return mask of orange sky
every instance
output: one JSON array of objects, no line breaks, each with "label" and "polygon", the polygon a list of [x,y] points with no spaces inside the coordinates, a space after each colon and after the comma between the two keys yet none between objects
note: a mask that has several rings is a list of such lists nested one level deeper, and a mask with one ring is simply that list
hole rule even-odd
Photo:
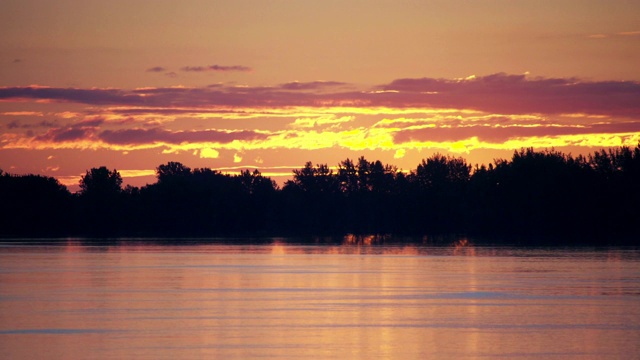
[{"label": "orange sky", "polygon": [[640,141],[640,2],[634,1],[261,1],[65,1],[7,0],[0,2],[0,169],[13,174],[36,173],[59,178],[63,183],[73,186],[87,169],[104,165],[119,170],[128,184],[141,185],[154,181],[153,168],[169,161],[179,161],[190,167],[208,167],[236,173],[240,168],[257,168],[280,182],[307,161],[335,166],[341,160],[363,156],[409,170],[435,152],[463,156],[472,163],[489,163],[495,158],[509,158],[513,150],[521,147],[552,148],[576,154],[610,146],[635,145]]}]

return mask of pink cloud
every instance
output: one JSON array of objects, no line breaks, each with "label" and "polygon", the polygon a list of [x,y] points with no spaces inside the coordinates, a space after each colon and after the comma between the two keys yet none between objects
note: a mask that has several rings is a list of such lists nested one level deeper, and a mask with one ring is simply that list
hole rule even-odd
[{"label": "pink cloud", "polygon": [[81,103],[96,105],[135,105],[144,101],[137,95],[121,90],[115,89],[89,89],[67,88],[61,88],[34,86],[28,86],[26,87],[0,87],[0,99],[25,99],[46,100]]},{"label": "pink cloud", "polygon": [[578,113],[613,116],[640,117],[640,83],[632,81],[585,81],[573,78],[530,78],[524,75],[499,74],[463,79],[436,79],[432,78],[400,79],[373,88],[369,91],[331,91],[331,89],[349,85],[338,82],[287,83],[276,87],[254,87],[222,86],[195,88],[147,88],[131,90],[115,89],[89,89],[34,87],[0,87],[0,99],[28,99],[83,103],[93,105],[132,106],[150,108],[202,108],[223,107],[229,108],[244,107],[272,108],[298,106],[320,107],[337,106],[409,108],[442,108],[469,109],[498,114],[567,114]]},{"label": "pink cloud", "polygon": [[40,142],[57,142],[55,143],[74,141],[90,138],[94,132],[94,128],[57,128],[49,130],[47,133],[35,137],[34,140]]},{"label": "pink cloud", "polygon": [[157,66],[146,69],[146,72],[164,72],[167,70],[163,67]]},{"label": "pink cloud", "polygon": [[286,90],[316,90],[337,87],[348,85],[347,83],[335,81],[323,81],[303,82],[299,82],[292,82],[281,84],[279,87]]},{"label": "pink cloud", "polygon": [[450,108],[471,109],[495,113],[518,114],[538,113],[545,114],[578,113],[640,116],[640,83],[631,81],[608,81],[592,82],[571,78],[528,78],[524,75],[509,75],[500,73],[481,77],[459,80],[425,78],[421,79],[400,79],[379,87],[383,90],[396,92],[378,94],[379,100],[373,102],[382,105],[429,106]]},{"label": "pink cloud", "polygon": [[[92,119],[86,119],[67,126],[53,128],[49,130],[44,134],[40,135],[34,137],[34,141],[43,142],[67,142],[91,138],[97,131],[100,125],[104,124],[104,119],[100,118],[94,118]],[[52,123],[44,123],[50,125],[55,125]]]},{"label": "pink cloud", "polygon": [[105,121],[104,119],[100,118],[96,118],[92,119],[86,119],[79,122],[73,125],[73,127],[96,127],[102,125]]},{"label": "pink cloud", "polygon": [[204,72],[208,71],[223,72],[251,72],[252,68],[246,66],[238,65],[229,66],[217,65],[211,65],[207,66],[186,66],[181,68],[182,71],[193,72]]}]

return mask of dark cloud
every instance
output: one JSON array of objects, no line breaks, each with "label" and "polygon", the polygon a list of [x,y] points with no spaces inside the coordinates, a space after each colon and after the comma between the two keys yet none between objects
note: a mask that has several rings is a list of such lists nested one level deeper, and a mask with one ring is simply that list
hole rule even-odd
[{"label": "dark cloud", "polygon": [[0,87],[0,99],[24,99],[51,100],[65,102],[72,102],[96,105],[139,105],[144,104],[144,99],[134,94],[128,93],[124,91],[115,89],[93,89],[61,88],[29,86],[27,87]]},{"label": "dark cloud", "polygon": [[254,132],[255,131],[227,131],[213,130],[191,131],[171,131],[159,128],[154,128],[150,129],[136,129],[114,130],[105,130],[97,136],[106,143],[120,145],[130,145],[151,144],[159,142],[171,144],[178,144],[194,142],[202,142],[229,143],[235,140],[245,141],[266,139],[267,135]]},{"label": "dark cloud", "polygon": [[153,143],[160,140],[168,131],[155,128],[151,129],[135,129],[113,130],[106,130],[99,134],[99,138],[107,143],[120,145],[127,144],[136,145],[148,143]]},{"label": "dark cloud", "polygon": [[175,94],[193,91],[197,91],[198,90],[193,88],[177,87],[151,87],[147,88],[138,88],[131,91],[132,93],[149,95],[152,94]]},{"label": "dark cloud", "polygon": [[22,127],[19,122],[18,120],[15,120],[10,122],[5,126],[9,129],[21,128]]},{"label": "dark cloud", "polygon": [[89,127],[85,128],[58,128],[49,130],[47,133],[35,137],[34,140],[40,142],[56,142],[56,143],[72,141],[80,140],[89,138],[94,132],[94,129]]},{"label": "dark cloud", "polygon": [[217,65],[211,65],[207,66],[186,66],[181,68],[182,71],[193,72],[204,72],[208,71],[225,72],[251,72],[252,68],[246,66],[238,65],[229,66]]},{"label": "dark cloud", "polygon": [[210,70],[205,66],[186,66],[181,68],[182,71],[193,72],[202,72]]},{"label": "dark cloud", "polygon": [[592,82],[571,78],[529,78],[523,75],[500,74],[456,80],[425,78],[419,79],[399,79],[366,91],[341,91],[335,88],[349,85],[338,82],[285,83],[275,87],[253,87],[218,85],[214,87],[192,88],[147,88],[131,90],[111,89],[89,89],[34,87],[0,87],[0,99],[23,98],[101,105],[170,108],[254,107],[267,108],[302,106],[320,107],[335,106],[407,108],[441,108],[470,109],[497,114],[572,114],[579,113],[611,116],[640,117],[640,83],[632,81],[606,81]]},{"label": "dark cloud", "polygon": [[[123,108],[109,109],[110,113],[134,116],[139,115],[191,115],[203,113],[203,109],[193,108]],[[227,109],[207,109],[205,113],[212,114],[239,114],[250,113],[246,111]],[[99,111],[90,112],[93,114],[102,114],[104,111]],[[269,112],[261,112],[261,114],[272,114]]]},{"label": "dark cloud", "polygon": [[286,90],[315,90],[348,85],[347,83],[334,81],[314,81],[312,82],[292,82],[281,84],[279,87]]},{"label": "dark cloud", "polygon": [[580,113],[636,116],[640,115],[640,83],[631,81],[612,81],[590,82],[572,78],[535,78],[529,79],[524,75],[511,75],[500,73],[487,76],[458,80],[434,79],[430,78],[416,79],[399,79],[380,87],[385,93],[381,94],[378,103],[392,105],[425,106],[474,109],[488,112],[514,114],[541,113],[548,114],[571,113]]},{"label": "dark cloud", "polygon": [[24,62],[24,59],[22,59],[16,58],[18,59],[15,59],[11,62],[15,64],[16,64]]},{"label": "dark cloud", "polygon": [[73,141],[91,138],[98,130],[100,125],[104,124],[104,119],[100,118],[95,118],[91,119],[87,119],[62,127],[60,127],[53,123],[44,121],[38,124],[40,126],[57,126],[47,131],[45,134],[39,135],[34,137],[34,141],[45,142],[56,142],[56,143]]},{"label": "dark cloud", "polygon": [[27,129],[41,127],[47,128],[56,127],[59,125],[55,122],[44,120],[39,122],[35,124],[29,123],[22,123],[17,120],[15,120],[10,122],[5,126],[9,129]]},{"label": "dark cloud", "polygon": [[89,119],[83,120],[73,125],[73,127],[77,128],[82,127],[97,127],[102,124],[103,124],[105,120],[101,118],[97,118],[93,119]]},{"label": "dark cloud", "polygon": [[149,68],[145,71],[147,72],[164,73],[165,76],[173,78],[178,76],[178,74],[176,72],[172,71],[168,71],[168,69],[164,67],[158,66],[156,66],[154,67]]}]

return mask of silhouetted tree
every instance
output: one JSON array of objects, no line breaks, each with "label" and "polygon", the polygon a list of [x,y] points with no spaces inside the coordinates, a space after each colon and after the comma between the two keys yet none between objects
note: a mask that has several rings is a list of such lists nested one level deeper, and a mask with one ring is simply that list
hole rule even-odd
[{"label": "silhouetted tree", "polygon": [[98,168],[93,168],[86,171],[86,174],[81,177],[80,184],[81,194],[86,196],[99,197],[106,197],[115,196],[121,192],[121,188],[123,181],[121,175],[115,169],[111,171],[103,166]]},{"label": "silhouetted tree", "polygon": [[54,178],[36,175],[16,175],[0,172],[0,236],[60,236],[72,231],[72,197],[69,191]]},{"label": "silhouetted tree", "polygon": [[338,168],[338,172],[337,174],[340,187],[340,190],[345,193],[355,193],[359,188],[358,173],[353,161],[347,158],[347,159],[339,163]]},{"label": "silhouetted tree", "polygon": [[293,179],[286,182],[282,190],[283,211],[282,222],[286,228],[294,229],[296,232],[317,233],[323,234],[335,232],[341,225],[336,222],[337,214],[340,210],[341,197],[340,186],[338,179],[326,164],[318,164],[315,168],[309,160],[302,169],[293,170]]},{"label": "silhouetted tree", "polygon": [[240,175],[237,176],[244,188],[247,193],[252,194],[258,194],[271,193],[277,189],[276,183],[272,180],[266,177],[263,177],[260,171],[256,169],[252,172],[247,169],[241,171]]},{"label": "silhouetted tree", "polygon": [[468,207],[466,192],[467,184],[470,178],[471,167],[462,157],[456,158],[439,154],[435,154],[423,160],[409,176],[409,180],[412,186],[413,197],[408,205],[413,208],[412,213],[414,217],[411,221],[414,231],[427,232],[446,232],[465,231]]},{"label": "silhouetted tree", "polygon": [[279,189],[273,181],[256,170],[244,170],[234,177],[209,168],[190,168],[177,161],[157,166],[157,182],[140,188],[129,186],[122,189],[122,178],[117,171],[101,167],[88,170],[80,181],[81,191],[74,196],[55,179],[32,175],[16,176],[0,172],[0,236],[78,236],[191,236],[335,234],[401,234],[414,235],[460,233],[500,236],[536,244],[543,238],[561,237],[566,244],[572,239],[590,239],[598,244],[605,244],[611,239],[624,239],[637,245],[637,225],[640,221],[640,144],[634,148],[624,147],[598,151],[588,157],[567,155],[554,150],[537,151],[532,148],[516,150],[510,159],[496,159],[492,164],[471,167],[464,159],[436,154],[423,160],[407,175],[392,166],[360,157],[356,162],[347,159],[339,163],[335,172],[325,164],[306,163],[303,168],[294,170],[292,179]]},{"label": "silhouetted tree", "polygon": [[264,176],[257,169],[252,172],[248,170],[243,170],[233,180],[239,180],[242,187],[242,197],[246,202],[241,204],[242,208],[239,212],[242,217],[243,222],[239,225],[245,230],[252,233],[257,233],[274,230],[278,219],[277,215],[274,209],[278,208],[276,197],[277,186],[274,181]]},{"label": "silhouetted tree", "polygon": [[285,187],[294,187],[301,191],[314,193],[318,192],[329,193],[333,193],[339,191],[339,185],[336,178],[333,175],[333,171],[325,164],[319,164],[314,167],[312,162],[308,161],[302,169],[293,170],[293,180],[290,180],[285,183]]},{"label": "silhouetted tree", "polygon": [[117,170],[110,170],[104,166],[97,168],[93,168],[87,171],[80,179],[80,205],[78,217],[82,220],[81,232],[88,235],[101,236],[115,236],[122,233],[123,217],[124,213],[122,210],[122,178],[120,174]]},{"label": "silhouetted tree", "polygon": [[439,154],[436,154],[431,157],[422,160],[413,174],[415,180],[422,186],[426,188],[437,188],[454,184],[462,184],[468,181],[470,177],[471,165],[466,164],[466,160],[460,157],[456,158]]},{"label": "silhouetted tree", "polygon": [[626,225],[638,220],[638,205],[640,201],[640,143],[633,149],[626,147],[597,151],[588,157],[588,165],[597,175],[592,194],[592,202],[596,204],[598,209],[606,209],[606,211],[600,211],[597,221],[603,223],[598,227],[610,229],[611,232],[616,233],[626,228]]},{"label": "silhouetted tree", "polygon": [[178,178],[183,178],[188,177],[191,173],[191,169],[179,162],[168,162],[167,164],[159,165],[156,169],[156,175],[159,182],[174,180]]}]

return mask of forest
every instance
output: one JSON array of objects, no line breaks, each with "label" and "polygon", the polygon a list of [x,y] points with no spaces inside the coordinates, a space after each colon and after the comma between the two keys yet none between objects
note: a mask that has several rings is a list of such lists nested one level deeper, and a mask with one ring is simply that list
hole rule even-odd
[{"label": "forest", "polygon": [[37,175],[15,175],[0,171],[0,238],[45,237],[177,237],[340,236],[347,234],[370,234],[408,236],[447,234],[461,234],[491,239],[495,242],[541,243],[545,241],[564,243],[627,244],[640,245],[639,227],[640,221],[640,144],[634,148],[622,147],[597,151],[587,156],[573,156],[552,150],[519,149],[508,159],[498,159],[487,166],[469,165],[464,158],[436,154],[423,160],[407,174],[392,166],[360,157],[356,160],[346,159],[334,167],[308,162],[301,168],[293,171],[292,178],[281,187],[257,170],[231,175],[207,168],[190,168],[178,162],[169,162],[156,167],[156,182],[142,187],[124,186],[119,172],[103,166],[87,170],[80,180],[80,192],[72,193],[54,178]]}]

